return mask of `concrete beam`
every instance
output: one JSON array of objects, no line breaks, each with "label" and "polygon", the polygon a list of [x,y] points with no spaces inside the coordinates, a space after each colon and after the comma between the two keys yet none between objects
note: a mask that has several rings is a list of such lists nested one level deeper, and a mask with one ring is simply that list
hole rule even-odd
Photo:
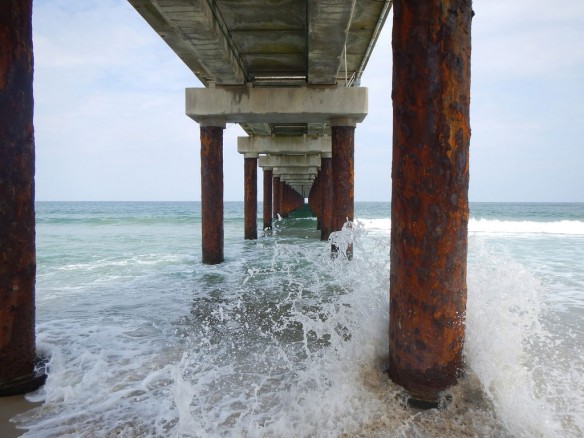
[{"label": "concrete beam", "polygon": [[207,119],[220,118],[230,123],[326,123],[332,118],[347,118],[352,120],[356,123],[362,122],[366,116],[368,110],[367,87],[338,88],[308,87],[290,88],[256,88],[244,87],[208,88],[186,88],[186,114],[199,123]]},{"label": "concrete beam", "polygon": [[301,188],[304,188],[307,193],[314,183],[313,181],[309,182],[304,182],[290,183],[290,186],[295,188],[297,190]]},{"label": "concrete beam", "polygon": [[281,180],[285,180],[290,181],[290,180],[301,181],[309,180],[311,181],[315,179],[316,178],[316,174],[312,173],[313,174],[283,174],[277,175]]},{"label": "concrete beam", "polygon": [[242,123],[241,126],[249,135],[258,136],[272,136],[272,129],[270,123]]},{"label": "concrete beam", "polygon": [[301,184],[299,185],[311,184],[313,183],[315,178],[311,177],[312,178],[303,178],[305,179],[297,178],[283,178],[280,180],[288,184]]},{"label": "concrete beam", "polygon": [[302,189],[303,188],[299,188],[295,186],[290,185],[289,187],[297,193],[303,197],[304,197],[304,195]]},{"label": "concrete beam", "polygon": [[313,173],[309,174],[280,174],[276,175],[278,176],[284,181],[288,181],[292,180],[297,181],[313,181],[315,178],[317,174]]},{"label": "concrete beam", "polygon": [[312,180],[283,180],[286,184],[293,185],[301,185],[299,186],[306,185],[312,185],[314,181],[314,179],[310,179]]},{"label": "concrete beam", "polygon": [[297,178],[288,178],[282,177],[282,179],[281,180],[288,184],[310,184],[314,182],[314,178],[303,178],[305,179]]},{"label": "concrete beam", "polygon": [[308,184],[310,185],[291,185],[291,186],[293,189],[304,197],[308,197],[308,195],[312,186],[312,184]]},{"label": "concrete beam", "polygon": [[311,183],[316,179],[316,175],[312,174],[314,175],[279,175],[280,180],[289,184],[298,183],[304,184]]},{"label": "concrete beam", "polygon": [[308,36],[308,84],[335,84],[337,80],[337,75],[344,59],[344,53],[349,29],[353,15],[355,0],[348,1],[328,0],[308,0],[309,29]]},{"label": "concrete beam", "polygon": [[274,175],[296,175],[300,176],[305,175],[316,175],[318,172],[318,167],[314,166],[308,166],[306,167],[276,167],[272,168]]},{"label": "concrete beam", "polygon": [[242,84],[246,82],[245,74],[242,68],[243,62],[232,41],[220,14],[214,13],[208,1],[202,0],[175,0],[171,1],[151,0],[129,0],[129,2],[148,23],[175,52],[205,85],[215,82],[219,84]]},{"label": "concrete beam", "polygon": [[259,157],[259,167],[269,167],[273,168],[280,167],[320,167],[320,155],[315,154],[313,155],[271,155]]},{"label": "concrete beam", "polygon": [[286,137],[264,136],[256,136],[252,137],[238,137],[238,153],[277,154],[285,155],[288,154],[297,155],[318,153],[323,154],[332,152],[330,136],[308,136]]}]

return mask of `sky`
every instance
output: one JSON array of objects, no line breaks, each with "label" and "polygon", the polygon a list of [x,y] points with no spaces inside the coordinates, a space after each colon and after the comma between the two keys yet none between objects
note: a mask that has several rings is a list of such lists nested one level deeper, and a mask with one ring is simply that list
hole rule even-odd
[{"label": "sky", "polygon": [[[199,126],[184,114],[184,88],[202,86],[195,76],[125,0],[34,0],[33,20],[36,163],[36,200],[46,201],[200,201]],[[473,0],[472,46],[470,180],[469,198],[471,202],[584,202],[584,1],[568,0],[552,3],[540,0]],[[391,103],[391,25],[394,16],[390,14],[360,84],[369,88],[369,114],[355,133],[355,201],[389,201],[391,197],[392,110]],[[246,134],[238,125],[228,124],[224,134],[224,201],[243,201],[243,157],[237,153],[236,138]],[[258,169],[258,197],[261,201],[262,179]]]}]

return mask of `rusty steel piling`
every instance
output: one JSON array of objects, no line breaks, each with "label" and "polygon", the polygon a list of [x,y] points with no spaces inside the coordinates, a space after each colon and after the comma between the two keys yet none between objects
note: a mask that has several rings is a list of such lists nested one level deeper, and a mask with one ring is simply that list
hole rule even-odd
[{"label": "rusty steel piling", "polygon": [[0,396],[20,394],[36,389],[44,383],[46,374],[35,372],[36,351],[35,346],[35,289],[36,267],[34,191],[35,155],[33,119],[34,102],[33,91],[32,1],[28,0],[3,0],[0,4]]},{"label": "rusty steel piling", "polygon": [[[350,123],[350,121],[342,119],[338,121],[335,120],[331,121],[332,141],[332,184],[333,200],[331,220],[332,222],[331,231],[340,231],[345,223],[354,219],[354,139],[355,125]],[[332,245],[332,250],[335,255],[340,251],[345,253],[348,259],[352,259],[352,244],[342,249]]]},{"label": "rusty steel piling", "polygon": [[280,178],[276,176],[277,177],[273,177],[273,188],[272,192],[273,196],[273,218],[277,219],[280,212],[281,207],[280,202],[281,197],[280,196]]},{"label": "rusty steel piling", "polygon": [[316,217],[317,221],[317,230],[320,230],[320,202],[318,199],[320,195],[320,171],[319,171],[312,184],[310,191],[308,195],[308,205],[312,213],[313,217]]},{"label": "rusty steel piling", "polygon": [[470,129],[469,124],[471,31],[472,0],[440,0],[424,1],[395,0],[394,4],[393,45],[393,148],[392,175],[390,305],[389,337],[390,341],[389,374],[392,380],[405,388],[415,400],[435,403],[439,393],[455,383],[463,368],[462,354],[465,329],[469,162]]},{"label": "rusty steel piling", "polygon": [[244,238],[248,240],[253,240],[257,239],[257,158],[244,158]]},{"label": "rusty steel piling", "polygon": [[204,264],[217,264],[224,262],[224,227],[223,218],[224,214],[223,203],[223,131],[224,127],[214,126],[205,126],[201,125],[200,129],[201,137],[201,209],[202,231],[202,259]]},{"label": "rusty steel piling", "polygon": [[280,215],[282,218],[286,218],[287,216],[286,206],[287,200],[286,201],[287,193],[286,186],[285,182],[280,179],[279,186],[279,201]]},{"label": "rusty steel piling", "polygon": [[264,169],[263,172],[263,229],[267,230],[272,228],[272,185],[273,171],[270,169]]},{"label": "rusty steel piling", "polygon": [[287,218],[290,214],[290,213],[299,208],[304,204],[304,197],[293,189],[287,184],[284,185],[285,200],[285,204],[283,208]]},{"label": "rusty steel piling", "polygon": [[321,158],[320,185],[321,202],[320,206],[321,214],[321,240],[326,241],[329,237],[332,230],[332,216],[333,202],[332,179],[332,158]]}]

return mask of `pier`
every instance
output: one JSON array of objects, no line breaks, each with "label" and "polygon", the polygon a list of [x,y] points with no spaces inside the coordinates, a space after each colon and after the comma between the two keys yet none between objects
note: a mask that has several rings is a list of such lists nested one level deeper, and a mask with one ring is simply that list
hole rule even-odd
[{"label": "pier", "polygon": [[44,382],[46,375],[36,375],[34,368],[36,358],[35,343],[35,294],[36,266],[34,189],[35,155],[33,120],[33,57],[31,17],[32,13],[32,2],[8,1],[0,3],[0,44],[2,52],[0,59],[0,395],[10,395],[27,392],[37,388]]},{"label": "pier", "polygon": [[[462,371],[466,285],[470,79],[470,29],[473,3],[469,0],[433,0],[428,2],[352,0],[294,0],[237,2],[229,0],[128,0],[135,9],[197,77],[204,87],[185,89],[185,114],[200,126],[202,233],[202,263],[217,264],[224,262],[223,211],[223,147],[236,147],[243,158],[245,218],[243,239],[257,239],[257,190],[258,166],[263,170],[263,229],[270,229],[273,217],[285,217],[307,198],[321,231],[322,241],[354,219],[354,149],[358,126],[367,116],[367,88],[361,86],[361,77],[393,5],[393,135],[390,300],[390,339],[389,376],[418,400],[434,404],[439,392],[454,384]],[[1,45],[7,55],[0,58],[0,389],[27,391],[34,380],[34,309],[35,260],[34,235],[34,153],[32,75],[31,0],[5,0],[0,7]],[[223,132],[228,123],[238,123],[247,134],[234,145],[224,145]],[[350,259],[351,248],[342,249]]]}]

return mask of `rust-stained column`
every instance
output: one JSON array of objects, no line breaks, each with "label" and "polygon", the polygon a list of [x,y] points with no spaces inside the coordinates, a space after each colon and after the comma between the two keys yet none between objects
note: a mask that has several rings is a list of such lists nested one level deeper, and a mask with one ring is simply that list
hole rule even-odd
[{"label": "rust-stained column", "polygon": [[44,381],[45,375],[34,376],[35,351],[35,281],[36,269],[34,187],[35,160],[33,118],[33,57],[31,16],[33,3],[29,0],[1,0],[0,5],[0,249],[0,396],[24,393],[38,388]]},{"label": "rust-stained column", "polygon": [[319,199],[320,193],[320,169],[313,182],[309,195],[309,200],[308,204],[311,210],[313,217],[316,217],[317,226],[317,230],[321,230],[321,224],[320,203]]},{"label": "rust-stained column", "polygon": [[287,217],[286,204],[286,185],[284,181],[280,180],[279,197],[280,197],[279,202],[280,213],[281,217],[285,218]]},{"label": "rust-stained column", "polygon": [[322,211],[323,191],[322,170],[319,170],[317,177],[314,181],[314,185],[315,191],[314,196],[315,198],[313,202],[314,204],[314,212],[317,218],[317,230],[322,230],[322,217],[323,209]]},{"label": "rust-stained column", "polygon": [[270,169],[264,169],[263,172],[263,228],[264,230],[272,228],[272,185],[273,171]]},{"label": "rust-stained column", "polygon": [[438,393],[455,383],[463,368],[464,317],[466,306],[466,280],[470,130],[469,123],[471,33],[472,0],[445,0],[421,1],[395,0],[394,5],[393,44],[393,156],[392,168],[390,314],[389,334],[390,340],[389,374],[391,378],[410,392],[414,399],[430,402],[435,401]]},{"label": "rust-stained column", "polygon": [[202,259],[204,264],[216,264],[224,262],[223,191],[223,131],[225,124],[220,121],[213,120],[200,123],[201,143],[201,192],[202,240]]},{"label": "rust-stained column", "polygon": [[282,187],[281,191],[282,197],[282,212],[283,217],[288,217],[290,210],[290,197],[289,188],[287,184],[286,183],[282,183]]},{"label": "rust-stained column", "polygon": [[333,220],[332,231],[339,231],[347,220],[353,222],[354,210],[354,138],[355,124],[351,125],[351,121],[346,119],[331,120],[332,128],[332,173],[333,205],[332,216]]},{"label": "rust-stained column", "polygon": [[279,213],[282,218],[286,218],[286,199],[285,197],[286,187],[285,183],[281,180],[280,179],[279,197],[280,195],[279,206],[280,208]]},{"label": "rust-stained column", "polygon": [[294,211],[299,208],[304,204],[304,197],[291,187],[287,184],[287,205],[288,203],[287,209],[288,215]]},{"label": "rust-stained column", "polygon": [[[331,120],[332,142],[332,190],[333,194],[332,217],[332,226],[331,231],[337,231],[341,230],[345,222],[354,220],[354,139],[355,123],[350,119],[340,118]],[[352,245],[345,249],[348,258],[352,258]],[[336,253],[339,249],[333,246],[332,251]]]},{"label": "rust-stained column", "polygon": [[333,202],[332,179],[332,158],[323,156],[321,159],[320,182],[321,205],[320,207],[321,215],[320,213],[321,229],[321,240],[327,241],[332,230],[332,214]]},{"label": "rust-stained column", "polygon": [[300,194],[294,189],[287,184],[285,184],[285,211],[288,217],[292,212],[301,207],[304,203],[304,197]]},{"label": "rust-stained column", "polygon": [[273,177],[273,218],[277,218],[279,213],[280,213],[281,208],[280,201],[281,198],[280,193],[280,178],[278,177]]},{"label": "rust-stained column", "polygon": [[294,190],[295,195],[296,199],[294,210],[301,208],[304,204],[304,199],[305,199],[303,195],[299,193]]},{"label": "rust-stained column", "polygon": [[257,158],[244,158],[244,229],[244,239],[253,240],[257,239]]},{"label": "rust-stained column", "polygon": [[289,189],[288,185],[284,182],[281,181],[281,192],[280,190],[281,196],[281,213],[282,217],[288,217],[289,211]]}]

